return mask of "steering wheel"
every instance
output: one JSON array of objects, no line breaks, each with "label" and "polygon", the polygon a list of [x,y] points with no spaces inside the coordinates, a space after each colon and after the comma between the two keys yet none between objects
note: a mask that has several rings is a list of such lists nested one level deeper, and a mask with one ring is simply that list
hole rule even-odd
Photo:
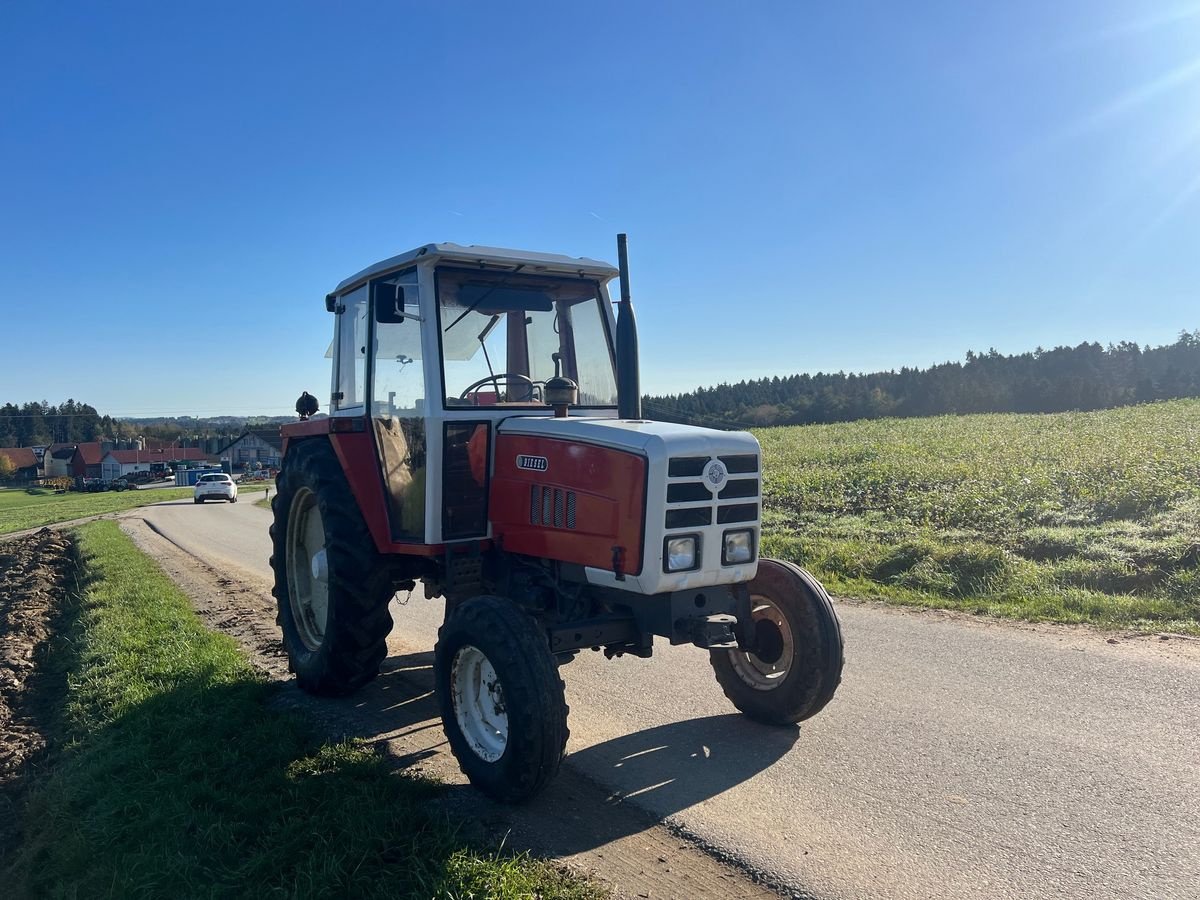
[{"label": "steering wheel", "polygon": [[483,385],[491,383],[495,385],[497,395],[501,393],[500,383],[503,381],[507,383],[516,382],[523,384],[527,388],[525,396],[516,398],[516,401],[533,401],[535,384],[533,380],[524,374],[516,373],[497,373],[478,380],[465,388],[460,395],[460,399],[467,400],[468,396],[476,392]]}]

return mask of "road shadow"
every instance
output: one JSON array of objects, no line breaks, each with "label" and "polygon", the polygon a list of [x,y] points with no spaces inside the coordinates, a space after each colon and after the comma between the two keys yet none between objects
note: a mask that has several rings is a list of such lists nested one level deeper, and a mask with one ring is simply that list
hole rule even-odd
[{"label": "road shadow", "polygon": [[[797,726],[769,727],[732,713],[683,720],[624,735],[568,754],[558,778],[539,796],[517,807],[493,803],[466,784],[450,784],[444,788],[448,805],[458,814],[515,828],[536,852],[552,856],[566,856],[595,849],[640,832],[672,816],[722,794],[767,770],[795,747],[802,731]],[[302,695],[292,686],[289,690],[339,735],[370,740],[389,755],[397,770],[408,770],[442,753],[447,756],[437,764],[455,766],[444,737],[433,681],[433,652],[425,651],[388,657],[378,678],[351,697],[321,700]],[[388,743],[400,737],[406,749],[397,753]]]},{"label": "road shadow", "polygon": [[636,798],[638,805],[663,818],[703,802],[744,782],[771,767],[795,746],[800,734],[799,726],[769,727],[732,713],[679,721],[635,732],[585,748],[569,756],[571,766],[602,786],[615,786],[613,801],[624,802]]}]

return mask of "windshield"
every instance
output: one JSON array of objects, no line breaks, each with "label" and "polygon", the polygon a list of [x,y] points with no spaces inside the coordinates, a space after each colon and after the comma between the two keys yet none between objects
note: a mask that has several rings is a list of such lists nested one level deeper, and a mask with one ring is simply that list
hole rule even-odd
[{"label": "windshield", "polygon": [[447,407],[499,405],[544,406],[543,384],[555,374],[555,353],[561,358],[562,373],[579,384],[579,406],[616,407],[616,387],[609,331],[602,304],[602,292],[597,282],[579,278],[527,275],[519,271],[502,272],[440,267],[437,273],[439,320]]}]

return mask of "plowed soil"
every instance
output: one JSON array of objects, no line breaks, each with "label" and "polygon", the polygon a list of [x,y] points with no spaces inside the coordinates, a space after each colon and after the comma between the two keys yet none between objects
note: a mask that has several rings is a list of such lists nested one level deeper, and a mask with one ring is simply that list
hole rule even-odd
[{"label": "plowed soil", "polygon": [[51,638],[54,621],[66,596],[71,565],[71,543],[68,535],[44,529],[38,533],[0,543],[0,860],[15,837],[17,795],[32,763],[47,746],[44,729],[50,702],[38,675]]}]

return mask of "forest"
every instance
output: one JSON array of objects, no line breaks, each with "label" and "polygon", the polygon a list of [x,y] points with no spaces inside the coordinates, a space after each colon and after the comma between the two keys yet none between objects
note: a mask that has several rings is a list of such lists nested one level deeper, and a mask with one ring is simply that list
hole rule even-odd
[{"label": "forest", "polygon": [[644,397],[644,412],[648,418],[717,427],[754,427],[839,422],[866,419],[978,413],[1047,413],[1106,409],[1153,401],[1200,396],[1200,330],[1181,332],[1176,343],[1155,347],[1124,341],[1118,344],[1084,343],[1005,356],[993,349],[985,353],[968,352],[964,361],[866,374],[824,373],[780,376],[700,388],[684,394]]},{"label": "forest", "polygon": [[0,447],[24,447],[46,445],[54,443],[80,443],[121,436],[119,425],[111,417],[101,414],[90,405],[70,399],[56,406],[44,402],[6,403],[0,406]]}]

